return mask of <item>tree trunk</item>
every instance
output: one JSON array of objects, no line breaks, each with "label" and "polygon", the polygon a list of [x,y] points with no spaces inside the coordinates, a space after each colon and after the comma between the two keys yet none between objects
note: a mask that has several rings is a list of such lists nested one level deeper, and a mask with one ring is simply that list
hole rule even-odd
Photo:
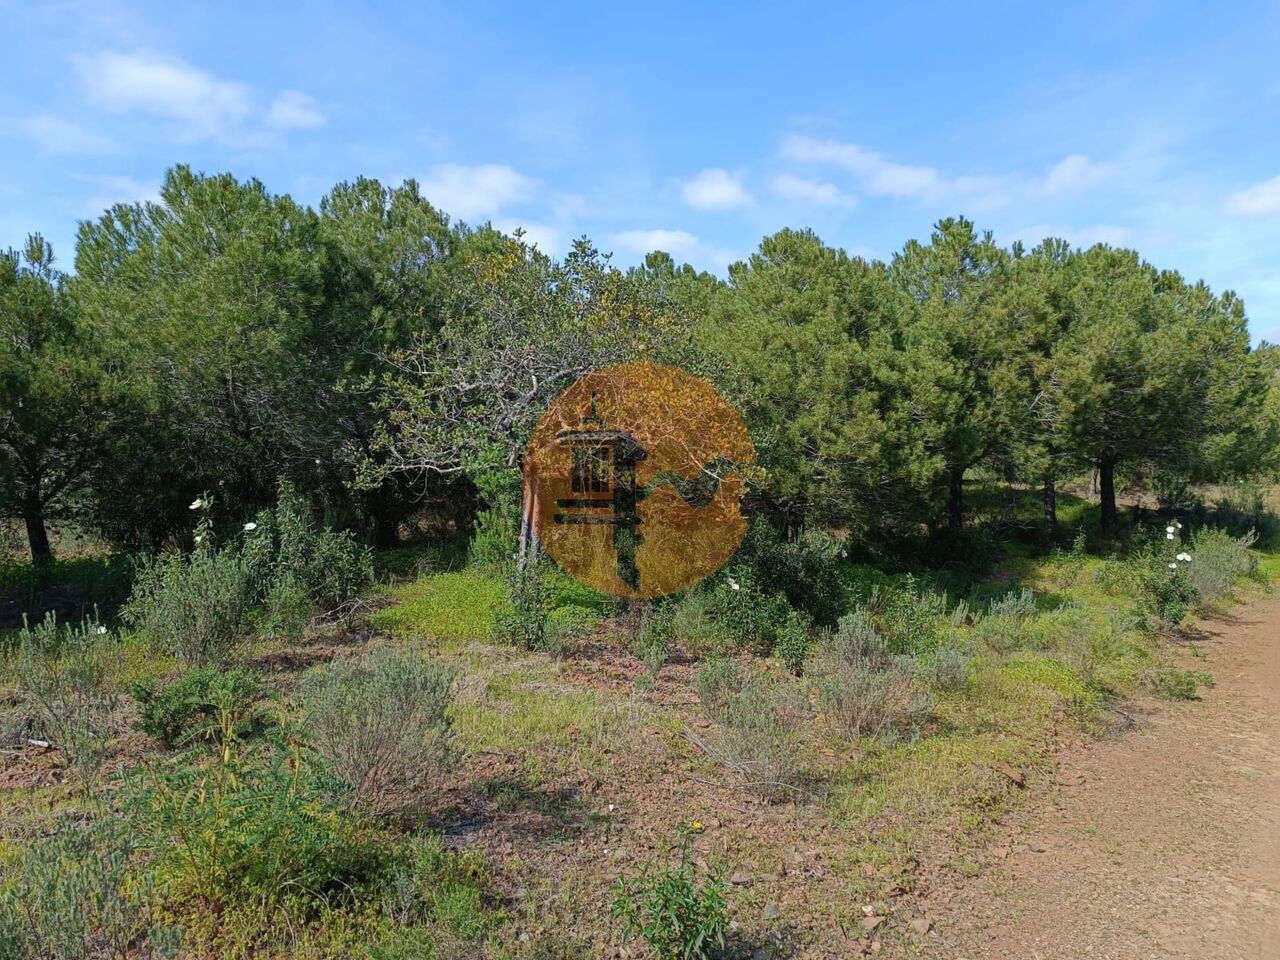
[{"label": "tree trunk", "polygon": [[517,565],[519,571],[524,572],[531,561],[535,559],[539,545],[536,523],[537,513],[537,487],[528,471],[522,470],[522,504]]},{"label": "tree trunk", "polygon": [[948,503],[948,528],[953,531],[959,531],[963,525],[964,502],[963,493],[963,479],[964,469],[952,469],[950,480]]},{"label": "tree trunk", "polygon": [[28,497],[24,504],[23,514],[32,561],[35,566],[43,566],[51,564],[54,559],[45,524],[43,505],[34,497]]},{"label": "tree trunk", "polygon": [[1114,482],[1115,459],[1110,459],[1098,461],[1097,468],[1100,485],[1101,523],[1102,534],[1107,537],[1113,537],[1117,528],[1117,513]]},{"label": "tree trunk", "polygon": [[1044,481],[1043,491],[1044,505],[1044,516],[1047,523],[1052,527],[1056,527],[1057,522],[1056,509],[1056,487],[1054,479],[1047,477]]},{"label": "tree trunk", "polygon": [[1098,493],[1098,467],[1095,465],[1091,472],[1088,493],[1089,499],[1092,500],[1096,498]]}]

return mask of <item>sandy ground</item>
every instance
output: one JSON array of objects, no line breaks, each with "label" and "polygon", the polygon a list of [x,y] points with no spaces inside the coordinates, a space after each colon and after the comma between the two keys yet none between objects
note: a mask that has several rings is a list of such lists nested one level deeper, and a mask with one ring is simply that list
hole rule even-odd
[{"label": "sandy ground", "polygon": [[1019,822],[1011,823],[1003,861],[962,890],[940,891],[928,908],[935,922],[927,953],[950,960],[989,958],[1044,960],[1182,958],[1205,960],[1280,960],[1280,599],[1267,597],[1209,622],[1196,646],[1202,658],[1188,651],[1182,665],[1210,672],[1217,680],[1200,701],[1156,704],[1125,735],[1061,754],[1048,803],[1029,803]]}]

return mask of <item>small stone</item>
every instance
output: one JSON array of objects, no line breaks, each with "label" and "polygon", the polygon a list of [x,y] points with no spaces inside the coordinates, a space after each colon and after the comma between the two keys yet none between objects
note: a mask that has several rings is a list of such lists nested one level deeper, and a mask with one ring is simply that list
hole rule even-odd
[{"label": "small stone", "polygon": [[996,770],[1006,777],[1016,786],[1021,788],[1026,786],[1025,774],[1019,769],[1006,762],[1001,762],[996,765]]},{"label": "small stone", "polygon": [[909,923],[910,928],[918,935],[923,937],[931,931],[932,927],[932,923],[926,918],[914,918]]},{"label": "small stone", "polygon": [[730,878],[731,884],[743,886],[752,884],[753,879],[750,875],[743,871],[739,870],[734,872]]},{"label": "small stone", "polygon": [[1045,853],[1047,849],[1044,845],[1036,841],[1029,841],[1027,844],[1027,848],[1030,852],[1040,854]]},{"label": "small stone", "polygon": [[873,932],[884,922],[884,918],[879,916],[865,916],[860,921],[863,928],[867,933]]},{"label": "small stone", "polygon": [[771,921],[779,918],[781,914],[779,906],[775,903],[770,903],[765,908],[762,915],[763,919],[767,921]]},{"label": "small stone", "polygon": [[869,917],[874,916],[876,913],[875,907],[870,904],[866,904],[861,909],[864,916]]}]

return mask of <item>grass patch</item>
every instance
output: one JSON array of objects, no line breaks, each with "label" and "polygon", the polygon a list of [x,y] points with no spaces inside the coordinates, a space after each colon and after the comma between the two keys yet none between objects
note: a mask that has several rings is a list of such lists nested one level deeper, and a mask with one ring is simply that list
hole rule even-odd
[{"label": "grass patch", "polygon": [[391,588],[386,593],[395,603],[374,613],[371,619],[373,627],[401,637],[420,636],[445,645],[490,640],[493,636],[497,612],[506,601],[504,581],[495,575],[469,570],[430,575],[416,581]]}]

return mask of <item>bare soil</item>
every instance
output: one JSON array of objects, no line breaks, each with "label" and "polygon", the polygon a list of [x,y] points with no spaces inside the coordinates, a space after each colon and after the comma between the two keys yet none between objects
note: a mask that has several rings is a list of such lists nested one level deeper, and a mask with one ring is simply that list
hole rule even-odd
[{"label": "bare soil", "polygon": [[937,886],[923,906],[935,927],[924,940],[925,955],[949,958],[1027,958],[1033,960],[1192,958],[1199,960],[1273,960],[1280,958],[1280,599],[1271,597],[1205,623],[1204,633],[1182,653],[1185,666],[1210,672],[1217,682],[1196,702],[1139,704],[1132,729],[1120,737],[1060,751],[1057,772],[1044,788],[1047,802],[1028,802],[994,845],[996,865],[968,883]]}]

